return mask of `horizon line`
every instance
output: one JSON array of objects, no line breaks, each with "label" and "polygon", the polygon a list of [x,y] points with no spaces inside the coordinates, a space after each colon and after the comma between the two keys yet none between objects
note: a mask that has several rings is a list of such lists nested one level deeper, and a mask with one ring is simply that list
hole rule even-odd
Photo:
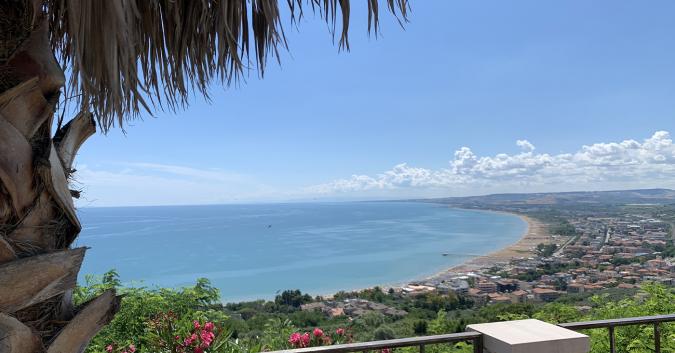
[{"label": "horizon line", "polygon": [[382,198],[367,199],[333,200],[328,199],[320,200],[316,199],[312,200],[304,200],[266,201],[250,201],[206,203],[167,204],[149,205],[124,205],[102,206],[85,206],[77,207],[77,209],[106,208],[164,207],[210,206],[241,205],[270,205],[291,204],[314,203],[338,203],[361,202],[407,202],[457,199],[494,196],[501,195],[526,195],[549,194],[593,193],[603,193],[641,191],[658,190],[675,192],[675,189],[660,187],[652,187],[654,188],[595,190],[558,191],[548,192],[521,192],[480,194],[464,196],[447,196],[435,197],[413,198],[394,198],[390,199]]}]

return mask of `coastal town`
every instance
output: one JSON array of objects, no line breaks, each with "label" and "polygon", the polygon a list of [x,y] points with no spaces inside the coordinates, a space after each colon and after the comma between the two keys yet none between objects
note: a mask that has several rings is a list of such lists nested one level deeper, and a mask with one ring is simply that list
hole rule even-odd
[{"label": "coastal town", "polygon": [[536,256],[514,258],[507,262],[496,263],[491,266],[467,272],[457,272],[449,271],[424,281],[412,283],[399,289],[409,295],[432,291],[455,294],[468,297],[477,305],[499,303],[550,302],[565,294],[587,293],[615,287],[627,289],[636,288],[643,280],[669,285],[675,284],[675,260],[670,253],[664,253],[670,246],[670,223],[635,213],[614,217],[580,217],[571,219],[570,224],[575,228],[575,235],[571,236],[560,246],[543,244],[534,249]]},{"label": "coastal town", "polygon": [[[522,213],[524,219],[531,226],[527,234],[517,243],[496,253],[474,259],[425,279],[387,288],[390,294],[413,297],[426,294],[451,295],[464,299],[477,307],[502,303],[545,303],[552,302],[565,295],[590,295],[614,288],[632,290],[638,288],[644,281],[654,282],[670,286],[675,284],[675,253],[671,237],[672,213],[655,214],[653,209],[628,208],[624,211],[605,214],[583,210],[568,211],[562,222],[563,227],[544,223]],[[345,315],[351,317],[357,317],[369,311],[375,311],[387,316],[403,316],[406,312],[363,299],[345,299],[341,301],[329,299],[303,305],[303,310],[318,310],[331,317]]]}]

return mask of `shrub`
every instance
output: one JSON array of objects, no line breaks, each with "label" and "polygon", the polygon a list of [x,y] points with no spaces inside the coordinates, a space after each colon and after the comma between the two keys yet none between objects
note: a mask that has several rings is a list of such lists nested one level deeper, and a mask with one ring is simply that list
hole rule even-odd
[{"label": "shrub", "polygon": [[413,323],[413,330],[415,334],[419,335],[423,335],[427,333],[428,325],[426,320],[419,320]]},{"label": "shrub", "polygon": [[396,338],[395,335],[394,330],[390,327],[386,325],[382,325],[375,330],[373,334],[375,340],[387,340]]},{"label": "shrub", "polygon": [[294,332],[289,336],[288,341],[290,348],[303,348],[338,344],[351,342],[351,335],[343,328],[336,329],[335,332],[326,332],[319,328],[314,328],[311,333],[309,332]]}]

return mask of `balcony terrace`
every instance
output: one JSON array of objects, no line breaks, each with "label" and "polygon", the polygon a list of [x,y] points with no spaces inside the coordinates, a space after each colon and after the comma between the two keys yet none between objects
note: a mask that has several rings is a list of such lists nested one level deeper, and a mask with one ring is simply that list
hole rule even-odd
[{"label": "balcony terrace", "polygon": [[[502,351],[493,351],[485,347],[486,335],[476,331],[430,336],[412,337],[397,339],[355,343],[297,349],[273,352],[304,353],[334,353],[363,352],[389,350],[406,347],[417,347],[420,353],[425,353],[426,346],[433,345],[452,344],[462,342],[469,342],[473,347],[473,353],[480,353],[534,352],[543,353],[540,351],[534,351],[526,349],[513,349]],[[661,340],[660,327],[662,323],[675,322],[675,314],[661,315],[581,322],[564,323],[556,325],[562,328],[574,331],[582,331],[590,329],[607,329],[609,348],[609,353],[614,353],[616,349],[615,336],[615,328],[624,326],[641,325],[652,325],[654,329],[654,339],[653,352],[661,353]],[[550,352],[559,352],[562,345],[559,340],[551,340]],[[508,324],[507,321],[501,324]]]}]

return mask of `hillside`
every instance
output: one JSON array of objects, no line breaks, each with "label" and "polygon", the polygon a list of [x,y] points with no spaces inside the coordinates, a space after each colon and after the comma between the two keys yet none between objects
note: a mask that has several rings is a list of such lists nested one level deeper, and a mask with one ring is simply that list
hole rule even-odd
[{"label": "hillside", "polygon": [[593,205],[609,204],[613,205],[636,204],[675,204],[675,190],[667,189],[639,189],[637,190],[597,191],[563,192],[555,193],[518,193],[494,194],[481,196],[459,197],[426,199],[415,201],[434,202],[466,207],[489,206],[551,206],[578,205],[582,204]]}]

